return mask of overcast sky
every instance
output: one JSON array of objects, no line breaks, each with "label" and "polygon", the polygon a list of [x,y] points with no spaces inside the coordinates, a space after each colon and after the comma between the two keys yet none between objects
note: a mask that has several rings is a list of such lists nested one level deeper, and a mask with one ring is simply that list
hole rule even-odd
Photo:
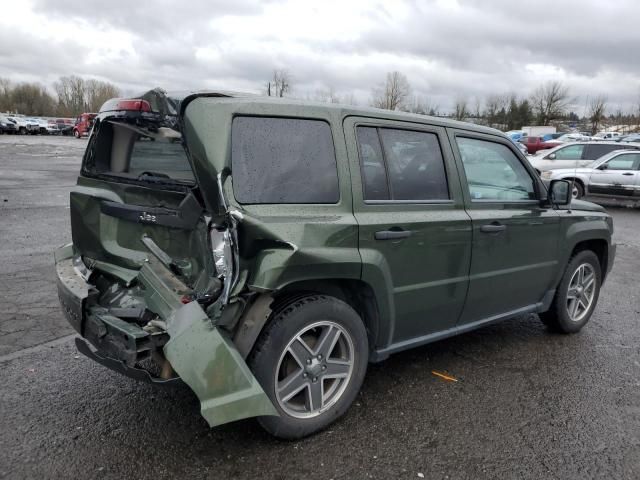
[{"label": "overcast sky", "polygon": [[513,92],[524,95],[546,80],[560,80],[570,87],[578,112],[583,108],[589,95],[607,94],[612,108],[632,109],[640,97],[640,23],[640,3],[636,0],[540,0],[533,2],[505,0],[424,0],[420,1],[330,0],[313,1],[201,0],[158,0],[151,2],[131,0],[84,1],[72,0],[18,0],[3,2],[0,18],[0,76],[16,81],[37,81],[49,86],[60,76],[73,74],[112,81],[128,93],[159,86],[168,90],[214,88],[260,92],[274,68],[286,69],[293,75],[294,94],[302,98],[332,86],[338,94],[353,94],[362,103],[368,102],[372,88],[383,81],[386,71],[399,70],[407,76],[415,94],[424,95],[447,111],[456,97],[476,98],[489,94]]}]

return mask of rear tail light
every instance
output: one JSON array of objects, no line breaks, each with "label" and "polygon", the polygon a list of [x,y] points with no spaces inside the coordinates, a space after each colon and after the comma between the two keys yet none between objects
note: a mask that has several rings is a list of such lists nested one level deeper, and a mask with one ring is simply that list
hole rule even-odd
[{"label": "rear tail light", "polygon": [[124,100],[119,100],[114,110],[136,111],[145,112],[152,112],[150,104],[146,100],[134,99],[126,99]]}]

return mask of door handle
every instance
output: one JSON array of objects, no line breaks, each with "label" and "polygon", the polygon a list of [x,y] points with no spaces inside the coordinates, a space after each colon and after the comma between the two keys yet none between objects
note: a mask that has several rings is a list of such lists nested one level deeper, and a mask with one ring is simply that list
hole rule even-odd
[{"label": "door handle", "polygon": [[631,172],[626,172],[621,175],[627,176],[631,176],[635,174]]},{"label": "door handle", "polygon": [[412,231],[406,230],[387,230],[375,232],[374,236],[376,240],[395,240],[407,238],[412,235]]},{"label": "door handle", "polygon": [[498,224],[499,223],[494,223],[492,224],[483,225],[480,227],[480,231],[484,233],[499,233],[505,230],[506,230],[506,225]]}]

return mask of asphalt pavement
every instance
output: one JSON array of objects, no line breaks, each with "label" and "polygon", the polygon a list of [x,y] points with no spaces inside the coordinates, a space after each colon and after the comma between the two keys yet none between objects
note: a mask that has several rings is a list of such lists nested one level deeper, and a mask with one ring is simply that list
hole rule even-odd
[{"label": "asphalt pavement", "polygon": [[[141,384],[103,368],[76,352],[71,332],[60,311],[55,290],[52,249],[70,240],[68,193],[75,180],[86,141],[71,138],[0,136],[0,478],[131,478],[364,479],[373,478],[640,479],[640,288],[640,210],[612,206],[619,256],[591,321],[580,334],[567,336],[549,333],[535,316],[509,321],[397,355],[369,368],[361,394],[346,416],[326,431],[299,442],[280,442],[266,435],[252,419],[210,429],[200,416],[198,400],[186,387],[163,389]],[[445,372],[459,381],[449,383],[431,372]]]}]

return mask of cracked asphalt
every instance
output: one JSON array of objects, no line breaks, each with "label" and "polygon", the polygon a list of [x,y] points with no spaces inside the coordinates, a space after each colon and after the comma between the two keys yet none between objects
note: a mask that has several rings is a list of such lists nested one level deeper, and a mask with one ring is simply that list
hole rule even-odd
[{"label": "cracked asphalt", "polygon": [[[74,183],[85,141],[69,138],[0,136],[0,366],[2,373],[0,397],[0,478],[182,478],[337,479],[397,478],[640,479],[640,210],[612,206],[619,256],[590,323],[579,335],[566,336],[548,333],[535,316],[510,321],[393,356],[384,363],[370,366],[361,395],[345,417],[325,432],[299,442],[281,442],[270,438],[250,419],[210,430],[199,414],[197,398],[186,388],[162,390],[119,376],[77,354],[71,334],[58,307],[51,251],[69,240],[68,191]],[[431,374],[432,369],[457,377],[457,383],[447,382]]]}]

